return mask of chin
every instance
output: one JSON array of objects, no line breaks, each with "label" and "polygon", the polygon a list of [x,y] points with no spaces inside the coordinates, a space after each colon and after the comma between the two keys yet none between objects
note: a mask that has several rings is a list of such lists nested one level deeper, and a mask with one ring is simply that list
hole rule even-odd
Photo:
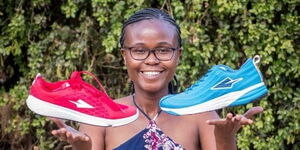
[{"label": "chin", "polygon": [[147,84],[143,86],[142,87],[143,90],[150,93],[154,93],[161,92],[166,88],[168,87],[166,85],[165,87],[161,85],[160,87],[159,85],[155,83],[150,83],[152,84]]}]

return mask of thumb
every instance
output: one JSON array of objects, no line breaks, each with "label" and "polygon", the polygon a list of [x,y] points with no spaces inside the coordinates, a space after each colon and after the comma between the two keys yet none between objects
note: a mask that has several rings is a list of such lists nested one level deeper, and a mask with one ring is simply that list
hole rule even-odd
[{"label": "thumb", "polygon": [[244,115],[245,117],[251,119],[253,115],[263,112],[263,108],[259,106],[255,106],[257,107],[253,107],[248,110]]},{"label": "thumb", "polygon": [[47,118],[55,123],[58,127],[59,128],[65,128],[66,126],[66,125],[63,120],[56,118],[51,117],[47,117]]}]

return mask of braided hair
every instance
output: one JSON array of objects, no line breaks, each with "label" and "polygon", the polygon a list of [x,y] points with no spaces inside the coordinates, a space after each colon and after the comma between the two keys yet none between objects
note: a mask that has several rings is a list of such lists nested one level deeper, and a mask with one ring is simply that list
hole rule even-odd
[{"label": "braided hair", "polygon": [[139,11],[132,15],[129,19],[125,21],[123,25],[119,42],[120,42],[120,46],[123,47],[124,45],[125,28],[129,25],[132,24],[145,20],[155,19],[165,21],[174,26],[177,34],[177,36],[179,47],[183,46],[182,45],[181,36],[180,37],[181,33],[180,28],[174,19],[168,14],[162,10],[154,8],[146,8]]},{"label": "braided hair", "polygon": [[[179,25],[176,22],[170,15],[162,10],[154,8],[146,8],[139,11],[132,15],[129,19],[125,21],[123,25],[119,42],[120,42],[120,46],[123,47],[124,46],[124,42],[125,30],[128,25],[132,24],[145,20],[155,19],[160,20],[167,22],[171,25],[175,27],[175,32],[177,33],[177,37],[179,46],[180,48],[182,46],[181,33]],[[175,75],[173,81],[170,82],[168,86],[168,90],[170,94],[174,94],[177,93],[178,87],[178,81],[176,77]],[[132,94],[135,92],[133,82],[131,82],[130,85],[130,93]]]}]

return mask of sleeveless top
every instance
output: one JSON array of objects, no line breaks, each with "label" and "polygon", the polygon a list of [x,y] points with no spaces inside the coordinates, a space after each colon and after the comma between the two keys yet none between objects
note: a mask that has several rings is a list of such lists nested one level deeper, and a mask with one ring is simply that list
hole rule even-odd
[{"label": "sleeveless top", "polygon": [[113,150],[185,150],[182,146],[176,143],[170,138],[162,132],[160,128],[156,125],[155,120],[158,116],[160,114],[161,110],[160,110],[152,120],[136,103],[133,94],[132,98],[135,105],[139,110],[149,121],[149,122],[146,128],[141,131],[127,141],[122,144]]}]

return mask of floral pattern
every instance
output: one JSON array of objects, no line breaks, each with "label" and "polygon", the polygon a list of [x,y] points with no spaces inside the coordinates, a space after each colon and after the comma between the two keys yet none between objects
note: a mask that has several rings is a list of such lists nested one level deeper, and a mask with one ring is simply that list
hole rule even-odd
[{"label": "floral pattern", "polygon": [[181,145],[177,144],[171,139],[167,136],[159,129],[154,121],[150,121],[150,122],[146,129],[148,130],[143,136],[145,143],[144,147],[148,150],[185,150]]}]

